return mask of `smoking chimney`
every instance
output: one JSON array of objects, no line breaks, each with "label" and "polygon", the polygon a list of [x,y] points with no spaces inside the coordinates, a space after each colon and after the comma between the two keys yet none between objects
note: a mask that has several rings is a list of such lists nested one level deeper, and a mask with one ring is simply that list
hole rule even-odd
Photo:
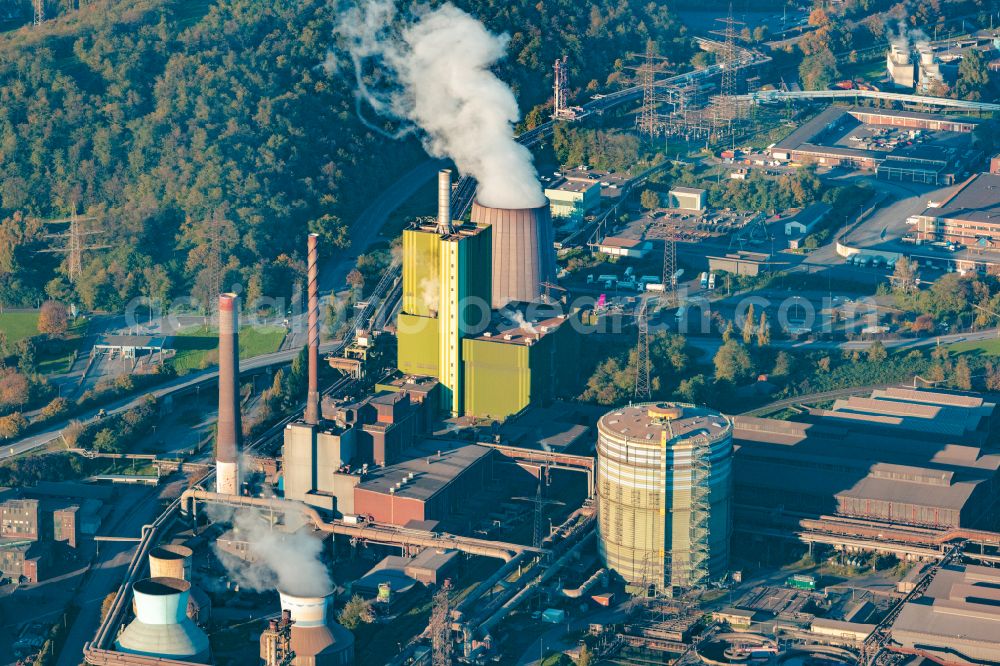
[{"label": "smoking chimney", "polygon": [[452,232],[453,228],[452,224],[451,207],[450,199],[451,197],[451,169],[443,169],[439,171],[438,182],[438,216],[437,227],[438,233],[445,234]]},{"label": "smoking chimney", "polygon": [[318,425],[320,417],[320,401],[318,387],[318,359],[319,333],[318,312],[319,308],[318,285],[318,234],[309,234],[307,259],[308,267],[308,387],[307,400],[304,419],[307,424]]},{"label": "smoking chimney", "polygon": [[216,491],[221,494],[239,495],[241,483],[238,456],[242,446],[242,435],[238,383],[239,364],[238,351],[238,295],[229,293],[219,295],[219,394],[218,427],[216,450]]}]

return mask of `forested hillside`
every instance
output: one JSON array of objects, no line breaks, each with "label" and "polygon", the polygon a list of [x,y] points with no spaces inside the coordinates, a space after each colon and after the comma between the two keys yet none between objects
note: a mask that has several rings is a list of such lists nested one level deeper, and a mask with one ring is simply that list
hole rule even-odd
[{"label": "forested hillside", "polygon": [[[320,66],[330,48],[334,6],[319,0],[97,0],[72,13],[57,14],[38,29],[22,28],[0,34],[0,306],[28,305],[45,296],[76,301],[89,308],[116,309],[138,294],[166,299],[193,294],[202,298],[221,285],[244,284],[250,295],[287,295],[307,228],[322,233],[332,243],[343,244],[347,225],[382,186],[423,156],[416,142],[392,143],[362,125],[354,112],[353,79],[344,73],[330,75]],[[594,89],[608,85],[617,59],[656,37],[663,52],[683,54],[689,48],[663,5],[638,1],[582,3],[565,0],[462,0],[456,4],[484,20],[492,30],[511,32],[511,55],[499,73],[516,88],[524,112],[550,98],[551,62],[562,52],[571,56],[573,84]],[[42,236],[66,228],[38,221],[67,216],[74,208],[98,219],[85,225],[105,232],[88,240],[110,248],[85,253],[80,275],[72,280],[62,255],[38,252],[60,243]]]}]

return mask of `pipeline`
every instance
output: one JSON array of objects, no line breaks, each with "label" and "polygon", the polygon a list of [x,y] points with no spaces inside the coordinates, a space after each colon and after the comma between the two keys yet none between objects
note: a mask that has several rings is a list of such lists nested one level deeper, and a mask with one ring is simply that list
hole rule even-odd
[{"label": "pipeline", "polygon": [[404,546],[408,545],[457,550],[468,554],[502,559],[507,562],[521,552],[547,553],[547,551],[509,543],[481,540],[444,533],[435,533],[413,529],[405,529],[373,523],[364,523],[360,525],[351,525],[341,522],[325,522],[315,509],[300,502],[275,498],[263,498],[225,495],[189,487],[181,496],[181,505],[187,513],[189,503],[192,514],[197,500],[226,504],[231,506],[261,508],[277,510],[285,513],[296,512],[304,516],[318,531]]},{"label": "pipeline", "polygon": [[479,627],[479,631],[484,635],[489,633],[492,629],[533,592],[558,573],[568,560],[574,556],[584,545],[588,544],[595,535],[595,532],[591,531],[571,548],[570,548],[555,562],[543,572],[537,581],[530,582],[483,623]]},{"label": "pipeline", "polygon": [[513,572],[515,568],[520,566],[529,555],[528,551],[522,551],[504,564],[500,569],[487,579],[480,584],[455,607],[454,614],[455,620],[460,620],[464,613],[468,609],[489,590],[493,588],[499,581],[504,579]]},{"label": "pipeline", "polygon": [[606,568],[601,568],[579,587],[575,588],[563,588],[561,591],[566,598],[577,599],[582,597],[597,584],[605,580],[607,572]]}]

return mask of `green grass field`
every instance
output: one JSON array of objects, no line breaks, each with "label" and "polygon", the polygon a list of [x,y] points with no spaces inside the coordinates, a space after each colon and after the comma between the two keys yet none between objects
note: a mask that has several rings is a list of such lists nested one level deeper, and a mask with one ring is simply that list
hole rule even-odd
[{"label": "green grass field", "polygon": [[[205,326],[200,326],[177,333],[172,340],[177,353],[168,361],[180,375],[207,367],[217,363],[217,353],[218,341],[216,329]],[[239,337],[239,346],[240,358],[244,359],[275,352],[280,348],[286,334],[286,329],[276,326],[269,327],[246,327],[241,329]]]},{"label": "green grass field", "polygon": [[0,314],[0,330],[6,335],[8,344],[11,345],[20,340],[38,334],[37,326],[39,315],[37,311],[19,312],[7,312]]},{"label": "green grass field", "polygon": [[988,339],[955,343],[948,346],[949,351],[954,354],[959,354],[970,353],[974,355],[1000,356],[1000,338],[990,338]]}]

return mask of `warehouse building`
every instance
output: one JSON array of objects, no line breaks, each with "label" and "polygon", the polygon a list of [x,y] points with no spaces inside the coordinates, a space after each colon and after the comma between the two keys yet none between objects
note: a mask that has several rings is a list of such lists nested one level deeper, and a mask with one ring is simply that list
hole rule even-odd
[{"label": "warehouse building", "polygon": [[890,387],[873,393],[871,397],[839,400],[830,409],[813,409],[798,422],[736,416],[734,435],[737,444],[735,486],[737,506],[785,510],[815,516],[834,514],[853,518],[929,527],[978,527],[988,524],[996,513],[995,502],[1000,485],[1000,455],[984,449],[994,432],[995,404],[978,397]]},{"label": "warehouse building", "polygon": [[934,203],[915,219],[915,234],[918,241],[925,242],[943,241],[973,248],[988,249],[1000,246],[1000,174],[980,173],[970,178],[956,188],[944,201]]},{"label": "warehouse building", "polygon": [[1000,573],[995,568],[980,566],[954,564],[942,568],[936,574],[924,594],[905,604],[891,628],[892,640],[903,647],[937,663],[970,664],[1000,663]]},{"label": "warehouse building", "polygon": [[967,165],[973,163],[981,154],[973,146],[972,133],[979,123],[977,119],[927,113],[858,107],[844,107],[830,106],[770,148],[770,153],[775,159],[802,164],[815,164],[832,167],[839,166],[874,171],[877,178],[937,185],[953,184]]},{"label": "warehouse building", "polygon": [[481,445],[434,440],[426,442],[413,451],[418,457],[371,470],[362,476],[354,489],[353,513],[372,517],[377,522],[403,526],[410,522],[445,521],[470,498],[481,492],[490,476],[493,450]]}]

